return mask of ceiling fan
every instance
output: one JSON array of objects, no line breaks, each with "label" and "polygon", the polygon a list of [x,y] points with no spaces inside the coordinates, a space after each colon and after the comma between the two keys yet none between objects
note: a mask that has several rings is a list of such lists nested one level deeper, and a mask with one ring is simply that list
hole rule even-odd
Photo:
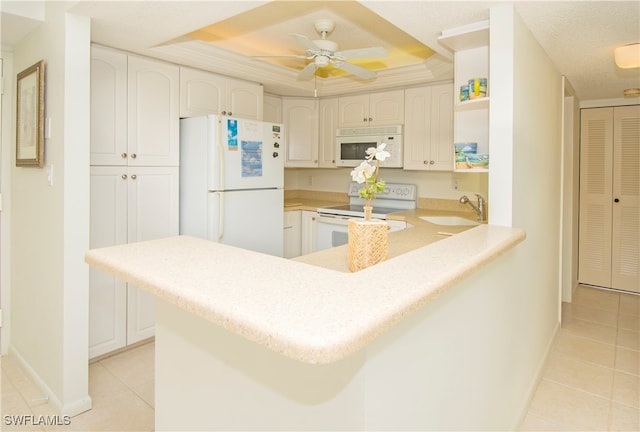
[{"label": "ceiling fan", "polygon": [[321,34],[322,39],[316,40],[311,40],[303,35],[293,33],[289,34],[307,49],[305,55],[275,56],[255,56],[258,57],[291,57],[303,59],[312,60],[298,75],[298,79],[306,79],[312,77],[318,69],[328,66],[330,64],[337,68],[345,71],[364,79],[371,79],[377,76],[376,72],[346,61],[351,59],[366,58],[373,58],[386,57],[388,54],[385,48],[381,47],[373,47],[338,51],[338,44],[325,37],[335,29],[335,22],[329,19],[320,19],[316,21],[314,26],[317,32]]}]

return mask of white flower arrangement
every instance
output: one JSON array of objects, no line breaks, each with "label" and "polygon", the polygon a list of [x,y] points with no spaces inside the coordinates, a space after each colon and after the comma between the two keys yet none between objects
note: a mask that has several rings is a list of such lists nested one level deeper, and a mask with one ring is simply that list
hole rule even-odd
[{"label": "white flower arrangement", "polygon": [[359,196],[365,199],[365,206],[371,207],[373,198],[375,200],[375,194],[379,192],[383,192],[385,188],[385,181],[379,179],[379,172],[380,162],[391,156],[389,152],[385,151],[386,143],[381,143],[377,148],[373,147],[366,150],[367,155],[364,161],[351,172],[352,179],[359,184],[364,184],[363,188],[359,190]]}]

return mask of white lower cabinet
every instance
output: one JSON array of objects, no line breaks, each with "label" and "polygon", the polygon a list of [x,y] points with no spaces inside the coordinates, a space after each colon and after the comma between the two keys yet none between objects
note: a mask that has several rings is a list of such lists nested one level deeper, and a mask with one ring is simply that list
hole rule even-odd
[{"label": "white lower cabinet", "polygon": [[316,234],[317,212],[303,210],[305,211],[301,211],[301,255],[305,255],[314,252],[316,248]]},{"label": "white lower cabinet", "polygon": [[[178,201],[179,167],[151,167],[93,166],[91,170],[90,229],[90,248],[97,248],[178,235]],[[142,340],[154,336],[155,310],[154,297],[148,293],[97,270],[90,268],[89,343],[89,357],[93,358]]]},{"label": "white lower cabinet", "polygon": [[286,211],[284,214],[284,233],[283,231],[284,239],[284,249],[283,254],[284,258],[293,258],[299,256],[301,253],[301,211]]},{"label": "white lower cabinet", "polygon": [[293,258],[310,253],[314,252],[316,247],[316,228],[317,212],[313,211],[288,211],[284,213],[284,258]]}]

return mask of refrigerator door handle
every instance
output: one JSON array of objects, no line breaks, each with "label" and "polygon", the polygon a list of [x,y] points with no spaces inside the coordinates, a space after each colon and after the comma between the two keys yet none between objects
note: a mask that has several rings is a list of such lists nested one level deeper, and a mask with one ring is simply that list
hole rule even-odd
[{"label": "refrigerator door handle", "polygon": [[223,138],[227,136],[227,132],[223,130],[224,126],[223,122],[219,119],[217,119],[219,126],[216,130],[217,132],[217,137],[216,141],[218,149],[219,155],[219,189],[225,191],[225,158]]},{"label": "refrigerator door handle", "polygon": [[218,223],[218,234],[217,239],[216,241],[220,243],[221,242],[224,235],[224,202],[225,194],[224,192],[220,192],[219,208]]}]

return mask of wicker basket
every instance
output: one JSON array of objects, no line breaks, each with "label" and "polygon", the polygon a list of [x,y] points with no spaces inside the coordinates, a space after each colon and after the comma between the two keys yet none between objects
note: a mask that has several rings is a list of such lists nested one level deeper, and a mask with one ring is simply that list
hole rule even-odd
[{"label": "wicker basket", "polygon": [[355,272],[376,264],[386,260],[388,251],[388,225],[386,221],[375,219],[370,220],[358,219],[350,219],[348,223],[348,266],[350,271]]}]

